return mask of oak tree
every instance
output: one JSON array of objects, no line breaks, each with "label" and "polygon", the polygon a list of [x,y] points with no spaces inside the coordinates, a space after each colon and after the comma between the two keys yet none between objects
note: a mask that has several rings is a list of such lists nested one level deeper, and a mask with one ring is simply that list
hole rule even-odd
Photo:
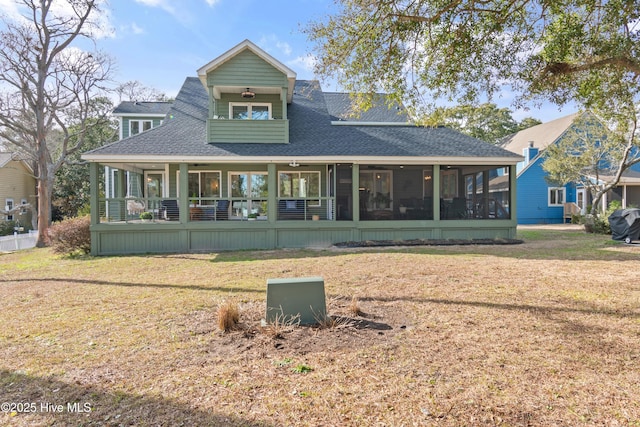
[{"label": "oak tree", "polygon": [[21,0],[17,4],[18,16],[3,15],[3,28],[0,32],[0,138],[7,144],[16,147],[33,162],[37,181],[38,211],[38,246],[45,246],[51,215],[51,201],[54,176],[67,157],[83,148],[88,129],[108,119],[104,103],[94,101],[95,96],[106,93],[113,61],[108,56],[98,51],[91,52],[80,48],[74,43],[82,40],[95,41],[100,8],[100,0]]},{"label": "oak tree", "polygon": [[[550,101],[560,106],[570,102],[596,113],[614,134],[622,152],[630,155],[640,148],[636,133],[637,107],[640,103],[640,1],[630,0],[338,0],[339,9],[335,15],[310,24],[305,31],[315,46],[317,74],[321,77],[334,77],[346,90],[356,93],[355,102],[360,108],[368,108],[374,93],[381,90],[390,93],[390,101],[406,103],[418,118],[424,110],[432,110],[436,100],[444,99],[462,104],[477,104],[486,99],[491,100],[505,89],[516,93],[515,105],[519,107]],[[639,160],[628,156],[617,163],[618,168],[607,185],[615,185],[623,172]]]}]

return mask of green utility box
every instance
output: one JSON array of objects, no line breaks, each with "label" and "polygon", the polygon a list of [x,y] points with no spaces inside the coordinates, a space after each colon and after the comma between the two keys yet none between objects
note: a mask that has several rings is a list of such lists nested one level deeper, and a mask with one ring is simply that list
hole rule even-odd
[{"label": "green utility box", "polygon": [[316,324],[320,321],[324,320],[326,316],[326,304],[324,286],[324,279],[321,277],[308,277],[304,278],[267,279],[267,296],[266,323],[279,323],[292,321],[297,322],[299,317],[299,324],[306,325]]}]

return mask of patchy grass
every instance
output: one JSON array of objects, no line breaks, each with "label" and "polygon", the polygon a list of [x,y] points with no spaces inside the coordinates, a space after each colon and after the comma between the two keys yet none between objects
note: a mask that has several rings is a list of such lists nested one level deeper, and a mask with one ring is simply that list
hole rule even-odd
[{"label": "patchy grass", "polygon": [[[160,256],[63,258],[41,249],[0,256],[0,402],[14,402],[13,411],[0,413],[1,425],[234,425],[241,426],[316,425],[357,426],[367,425],[640,426],[640,279],[640,246],[617,244],[608,237],[569,231],[527,230],[520,233],[523,245],[258,251]],[[260,323],[265,314],[266,278],[324,276],[331,324],[322,328],[282,325],[276,333]],[[238,311],[237,327],[224,334],[218,327],[218,308],[232,300]]]}]

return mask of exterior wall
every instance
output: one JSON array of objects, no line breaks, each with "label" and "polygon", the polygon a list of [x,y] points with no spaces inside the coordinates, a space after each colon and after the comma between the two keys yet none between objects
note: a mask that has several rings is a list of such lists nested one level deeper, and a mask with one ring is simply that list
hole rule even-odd
[{"label": "exterior wall", "polygon": [[[278,172],[321,170],[321,192],[323,210],[329,208],[327,196],[332,193],[327,184],[330,179],[326,165],[315,165],[292,169],[287,165],[223,164],[199,165],[173,164],[168,167],[169,197],[176,199],[180,188],[178,203],[180,210],[180,219],[175,221],[141,222],[101,222],[99,209],[92,209],[92,254],[97,255],[109,255],[139,253],[166,253],[216,251],[222,250],[327,247],[341,242],[375,240],[515,238],[516,234],[516,216],[512,211],[512,219],[489,219],[441,220],[438,213],[433,220],[360,220],[357,208],[353,220],[276,220],[276,202],[278,198]],[[268,219],[259,221],[236,220],[194,221],[189,220],[188,196],[183,196],[186,192],[186,181],[181,177],[188,172],[197,170],[215,170],[221,172],[222,199],[229,199],[229,172],[268,172],[269,198]],[[92,206],[100,206],[100,200],[93,188],[98,188],[99,165],[91,163]],[[358,193],[360,168],[356,163],[351,170],[353,202],[358,207]],[[439,188],[439,166],[429,166],[433,171],[434,188]],[[402,187],[412,172],[405,169],[401,178],[394,184]],[[438,212],[439,202],[436,194],[434,198],[434,211]],[[419,172],[415,177],[422,187],[422,176]],[[512,205],[516,205],[515,195],[512,190],[511,197]],[[181,179],[176,179],[179,170]],[[511,172],[516,172],[513,165]]]},{"label": "exterior wall", "polygon": [[[10,161],[4,167],[0,168],[0,202],[4,208],[7,199],[13,199],[15,206],[19,205],[24,198],[34,207],[36,200],[36,180],[22,162],[16,161]],[[21,215],[17,214],[14,215],[14,220],[18,220],[24,224],[30,224],[32,215],[30,211],[25,212],[27,213]],[[6,217],[0,217],[0,220],[4,221]]]},{"label": "exterior wall", "polygon": [[217,222],[214,229],[211,224],[198,223],[163,225],[157,224],[102,224],[92,226],[92,253],[96,255],[112,255],[142,253],[165,253],[255,249],[327,247],[340,242],[375,240],[442,239],[474,239],[515,238],[516,234],[515,220],[493,220],[489,223],[485,221],[384,221],[352,222],[306,221],[302,222],[282,221],[272,224],[262,221],[235,221]]},{"label": "exterior wall", "polygon": [[245,50],[221,65],[207,75],[207,86],[217,86],[266,87],[287,87],[287,76],[266,62],[261,58],[249,50]]},{"label": "exterior wall", "polygon": [[[545,179],[546,173],[542,168],[542,163],[543,159],[539,156],[534,160],[532,164],[518,175],[517,180],[516,192],[517,196],[517,212],[518,224],[545,224],[562,223],[564,210],[563,206],[549,206],[548,193],[548,188],[552,186]],[[566,201],[575,201],[575,189],[565,187],[565,195]]]}]

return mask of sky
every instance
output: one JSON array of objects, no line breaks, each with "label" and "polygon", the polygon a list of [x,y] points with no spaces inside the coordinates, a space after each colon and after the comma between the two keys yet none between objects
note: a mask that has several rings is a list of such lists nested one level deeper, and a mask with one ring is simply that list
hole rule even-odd
[{"label": "sky", "polygon": [[[338,10],[333,0],[108,0],[101,21],[101,31],[94,47],[111,55],[117,64],[113,78],[119,83],[136,80],[146,86],[154,88],[171,97],[176,95],[186,77],[197,76],[197,69],[206,64],[244,40],[248,39],[296,72],[298,79],[314,79],[313,67],[312,46],[302,31],[311,21],[318,21]],[[501,97],[493,100],[498,106],[510,108],[516,121],[529,116],[545,122],[573,113],[576,109],[566,108],[560,111],[557,106],[547,105],[527,111],[518,111],[509,104],[513,101],[511,93],[505,91]],[[0,12],[11,13],[13,0],[0,0]],[[340,91],[339,87],[330,81],[324,81],[322,85],[324,91]]]}]

